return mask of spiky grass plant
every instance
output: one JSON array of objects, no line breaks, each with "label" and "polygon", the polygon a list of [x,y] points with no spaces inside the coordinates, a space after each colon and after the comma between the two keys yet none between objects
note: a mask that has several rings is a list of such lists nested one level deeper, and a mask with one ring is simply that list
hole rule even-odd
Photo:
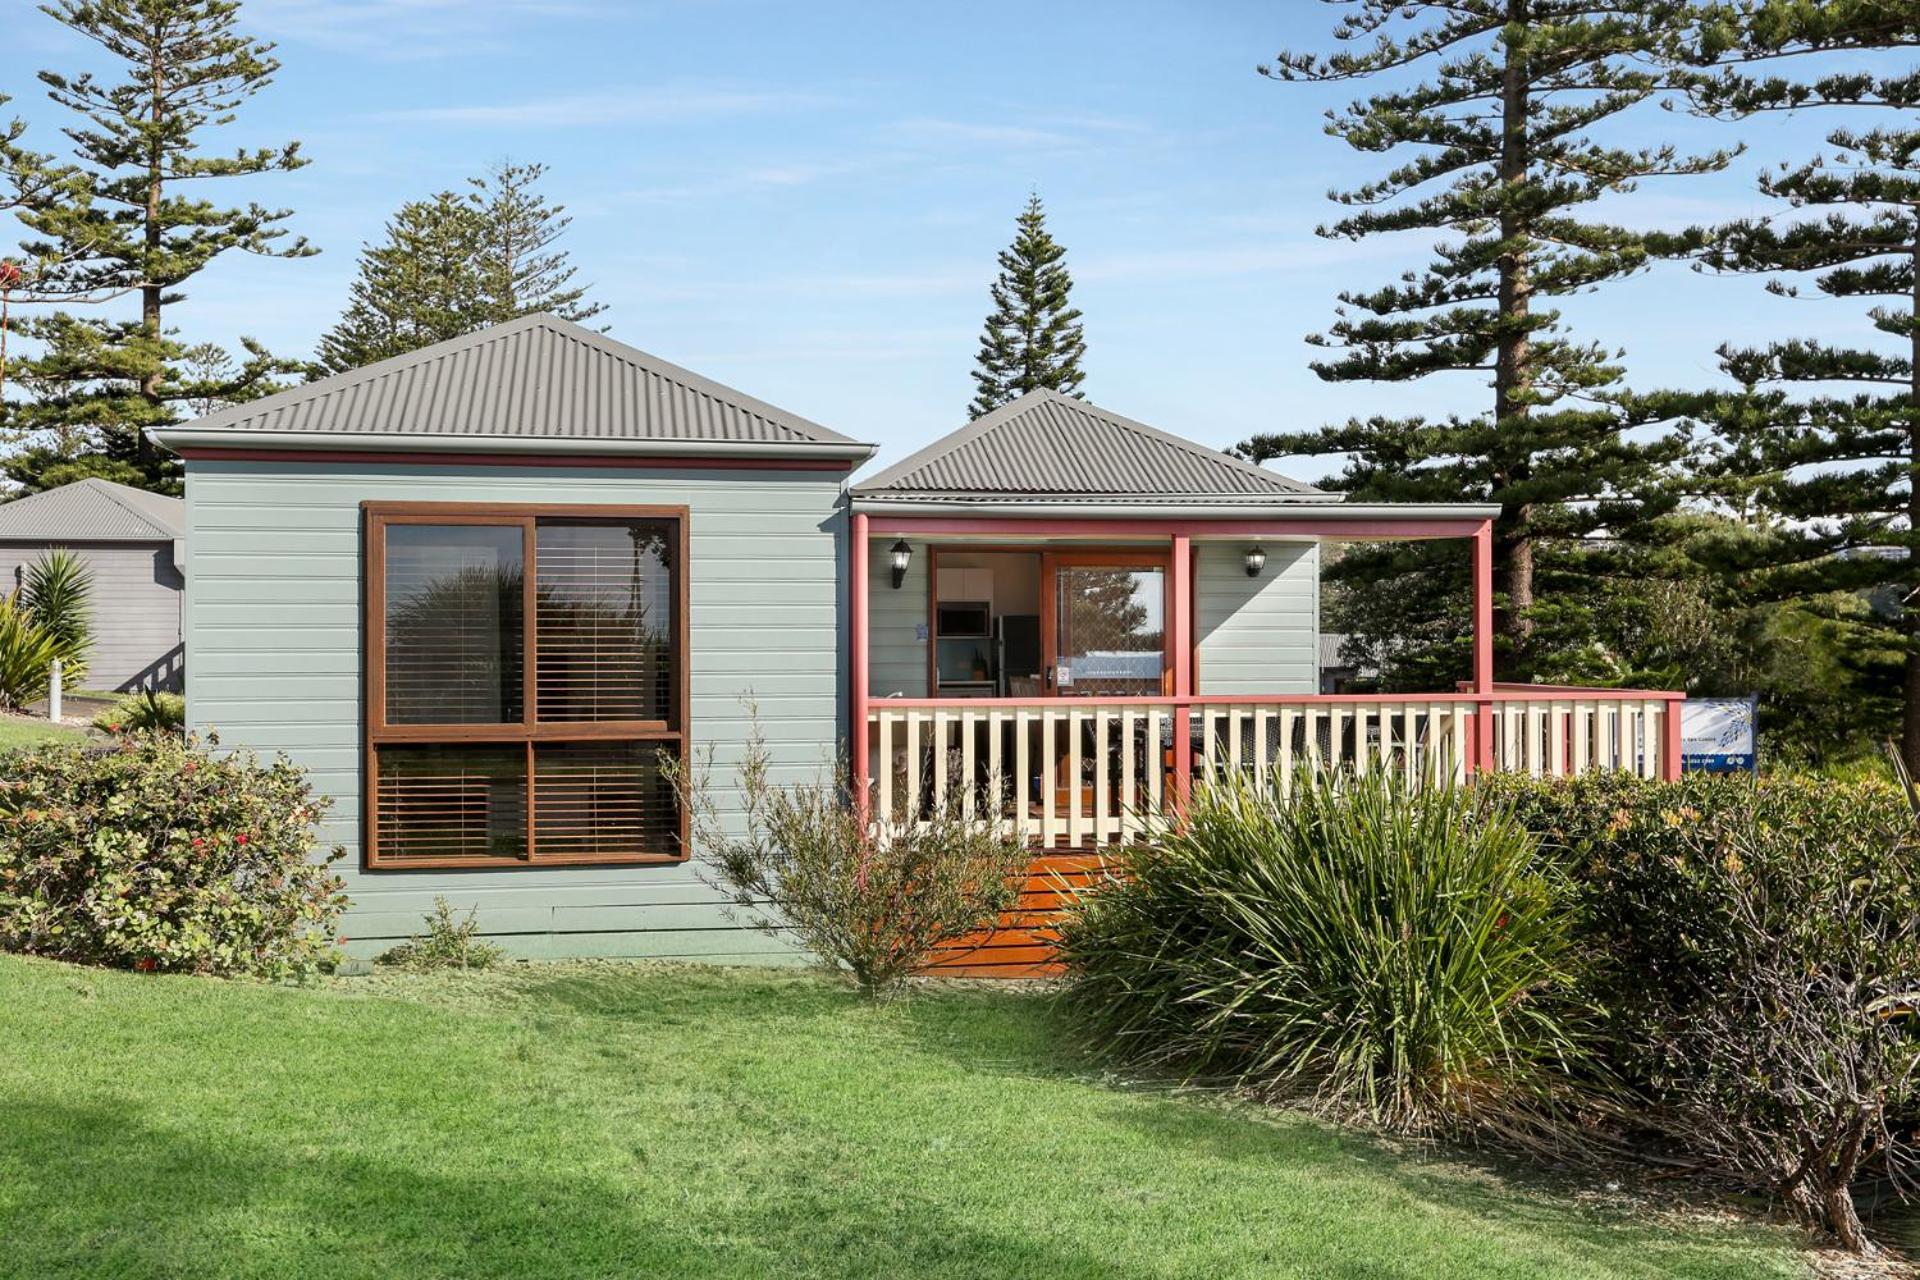
[{"label": "spiky grass plant", "polygon": [[63,680],[68,688],[80,688],[93,638],[90,601],[92,582],[91,572],[85,561],[68,549],[50,549],[26,567],[20,601],[42,630],[56,642],[63,667]]},{"label": "spiky grass plant", "polygon": [[0,710],[18,711],[47,693],[52,663],[60,654],[60,644],[20,602],[18,592],[0,597]]},{"label": "spiky grass plant", "polygon": [[1157,844],[1129,854],[1114,877],[1084,897],[1063,928],[1069,1013],[1094,1046],[1123,1060],[1268,1096],[1306,1098],[1322,1109],[1405,1134],[1463,1134],[1490,1128],[1534,1132],[1583,1055],[1583,1018],[1570,998],[1576,967],[1567,889],[1530,834],[1506,812],[1451,787],[1414,792],[1379,774],[1317,783],[1303,776],[1286,796],[1242,781],[1198,788],[1184,820]]}]

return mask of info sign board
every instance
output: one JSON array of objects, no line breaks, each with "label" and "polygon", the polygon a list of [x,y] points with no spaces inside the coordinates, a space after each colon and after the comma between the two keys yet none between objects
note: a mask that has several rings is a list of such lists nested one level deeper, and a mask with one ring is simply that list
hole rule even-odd
[{"label": "info sign board", "polygon": [[1723,772],[1757,769],[1757,698],[1726,698],[1688,699],[1680,703],[1681,723],[1681,749],[1683,768],[1692,771]]}]

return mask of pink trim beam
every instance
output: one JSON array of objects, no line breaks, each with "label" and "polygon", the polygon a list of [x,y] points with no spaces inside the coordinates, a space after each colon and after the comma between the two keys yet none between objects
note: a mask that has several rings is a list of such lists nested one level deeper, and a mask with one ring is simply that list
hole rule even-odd
[{"label": "pink trim beam", "polygon": [[875,535],[900,534],[927,537],[954,536],[1000,537],[1005,539],[1063,537],[1141,541],[1169,539],[1176,536],[1236,538],[1296,536],[1345,539],[1432,539],[1472,537],[1489,522],[1471,519],[1374,520],[1340,519],[1176,520],[1092,518],[1078,519],[910,516],[873,513],[871,529]]},{"label": "pink trim beam", "polygon": [[870,770],[868,731],[869,685],[869,664],[870,524],[868,515],[856,512],[851,518],[850,551],[850,611],[849,641],[851,650],[851,761],[857,808],[864,821],[870,804],[868,785]]},{"label": "pink trim beam", "polygon": [[[1172,608],[1170,637],[1173,663],[1173,696],[1177,699],[1188,699],[1192,693],[1193,649],[1193,595],[1191,538],[1185,532],[1173,534],[1170,561],[1169,586]],[[1173,714],[1173,781],[1176,806],[1184,807],[1190,791],[1192,764],[1192,748],[1189,707],[1185,701],[1177,701]]]},{"label": "pink trim beam", "polygon": [[1492,520],[1480,522],[1472,535],[1474,627],[1473,676],[1474,692],[1482,697],[1475,714],[1475,748],[1469,767],[1474,771],[1491,772],[1495,767],[1491,695],[1494,689]]}]

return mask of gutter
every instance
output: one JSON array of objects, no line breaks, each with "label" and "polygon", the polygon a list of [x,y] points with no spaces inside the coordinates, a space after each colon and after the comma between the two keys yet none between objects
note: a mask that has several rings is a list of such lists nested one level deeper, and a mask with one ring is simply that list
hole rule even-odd
[{"label": "gutter", "polygon": [[811,458],[856,461],[868,459],[879,449],[876,444],[853,442],[764,442],[607,439],[355,432],[241,431],[182,427],[150,429],[146,435],[158,444],[175,452],[194,448],[259,449],[302,451],[461,452],[466,453],[627,455],[653,457]]},{"label": "gutter", "polygon": [[1450,520],[1486,520],[1496,518],[1502,509],[1496,504],[1374,504],[1333,501],[1287,501],[1263,504],[1184,504],[1148,501],[1081,503],[1041,502],[982,502],[882,499],[853,494],[850,507],[854,512],[911,516],[973,516],[1007,518],[1031,517],[1042,518],[1176,519],[1185,521],[1271,519],[1318,519],[1391,521]]}]

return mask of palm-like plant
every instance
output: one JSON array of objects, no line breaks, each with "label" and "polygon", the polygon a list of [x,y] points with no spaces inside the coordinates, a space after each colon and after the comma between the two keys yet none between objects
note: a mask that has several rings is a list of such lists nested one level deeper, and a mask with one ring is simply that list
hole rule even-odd
[{"label": "palm-like plant", "polygon": [[22,605],[16,593],[0,598],[0,710],[21,710],[34,700],[46,694],[53,662],[60,656],[60,642]]},{"label": "palm-like plant", "polygon": [[49,549],[25,571],[21,602],[36,624],[54,641],[58,651],[53,655],[63,663],[63,680],[71,687],[77,687],[83,679],[93,636],[90,603],[92,581],[89,567],[77,554],[65,549]]}]

